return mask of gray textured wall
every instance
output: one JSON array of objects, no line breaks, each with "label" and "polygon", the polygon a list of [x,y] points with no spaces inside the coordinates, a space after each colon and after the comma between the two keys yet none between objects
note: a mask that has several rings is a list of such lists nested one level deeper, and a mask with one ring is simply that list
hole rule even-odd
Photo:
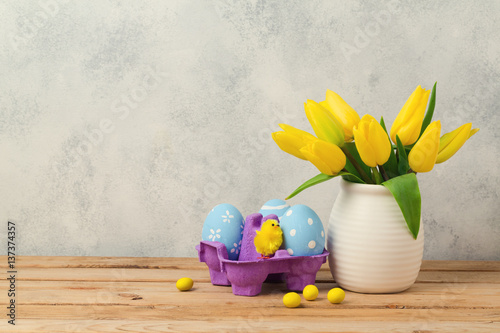
[{"label": "gray textured wall", "polygon": [[[3,1],[0,5],[1,38],[0,67],[0,213],[2,244],[5,239],[7,218],[17,222],[19,255],[185,256],[195,256],[194,245],[199,241],[204,218],[213,206],[224,201],[234,204],[245,215],[257,211],[267,199],[284,197],[299,184],[317,173],[314,167],[280,151],[269,136],[280,121],[309,130],[302,104],[307,99],[322,100],[327,87],[339,93],[361,114],[383,115],[389,125],[418,83],[429,89],[438,80],[436,119],[441,118],[444,132],[470,121],[482,130],[447,163],[436,166],[432,173],[419,175],[423,204],[427,259],[500,259],[499,182],[499,104],[500,1],[379,1],[252,1],[235,4],[230,1],[66,1]],[[339,190],[338,179],[311,189],[289,202],[307,204],[317,211],[326,227],[331,206]]]}]

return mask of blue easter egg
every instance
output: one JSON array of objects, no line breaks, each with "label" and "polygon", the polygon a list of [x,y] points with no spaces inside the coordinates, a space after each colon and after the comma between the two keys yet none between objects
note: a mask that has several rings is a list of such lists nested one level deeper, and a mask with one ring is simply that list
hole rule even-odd
[{"label": "blue easter egg", "polygon": [[217,241],[225,244],[228,254],[228,258],[231,260],[237,260],[241,249],[241,242],[245,220],[239,210],[230,204],[224,203],[218,205],[213,208],[206,218],[203,226],[202,235],[202,241]]},{"label": "blue easter egg", "polygon": [[304,205],[295,205],[288,209],[284,215],[280,220],[280,225],[283,232],[283,239],[284,239],[282,247],[286,249],[291,256],[308,256],[317,255],[323,253],[325,242],[325,234],[322,222],[316,213],[310,208]]},{"label": "blue easter egg", "polygon": [[261,208],[259,212],[264,217],[270,214],[276,214],[281,221],[281,218],[290,207],[286,202],[286,201],[279,199],[273,199],[268,201],[261,207]]}]

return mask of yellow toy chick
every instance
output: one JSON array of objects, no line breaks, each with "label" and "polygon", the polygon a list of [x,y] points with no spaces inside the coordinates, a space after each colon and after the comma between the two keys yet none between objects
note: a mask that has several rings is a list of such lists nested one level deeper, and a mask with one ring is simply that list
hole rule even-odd
[{"label": "yellow toy chick", "polygon": [[256,235],[254,239],[254,243],[257,252],[261,254],[262,256],[256,259],[269,259],[269,256],[275,253],[280,247],[283,241],[283,234],[281,229],[277,220],[269,219],[263,223],[260,230],[256,230]]}]

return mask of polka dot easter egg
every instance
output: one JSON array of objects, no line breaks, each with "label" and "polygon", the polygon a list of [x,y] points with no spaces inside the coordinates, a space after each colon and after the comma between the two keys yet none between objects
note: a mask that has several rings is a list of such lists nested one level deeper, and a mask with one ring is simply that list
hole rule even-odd
[{"label": "polka dot easter egg", "polygon": [[283,237],[284,239],[282,247],[286,249],[291,256],[308,256],[317,255],[323,253],[325,242],[325,234],[322,222],[316,213],[310,208],[304,205],[295,205],[288,209],[280,220],[280,226],[283,232]]},{"label": "polka dot easter egg", "polygon": [[274,199],[267,201],[261,208],[259,212],[264,217],[270,214],[274,214],[277,215],[280,220],[285,213],[290,207],[286,202],[286,201],[279,199]]},{"label": "polka dot easter egg", "polygon": [[241,249],[241,243],[245,221],[242,215],[237,208],[230,204],[224,203],[225,204],[220,204],[213,208],[206,218],[203,226],[202,235],[202,241],[217,241],[225,244],[228,254],[228,258],[231,260],[237,260]]}]

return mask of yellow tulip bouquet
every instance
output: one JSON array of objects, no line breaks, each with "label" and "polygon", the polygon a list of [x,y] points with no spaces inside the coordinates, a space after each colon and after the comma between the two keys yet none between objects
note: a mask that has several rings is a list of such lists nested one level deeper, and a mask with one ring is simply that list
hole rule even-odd
[{"label": "yellow tulip bouquet", "polygon": [[360,119],[358,113],[333,91],[327,90],[325,101],[318,103],[309,99],[305,104],[305,112],[316,136],[286,124],[279,124],[283,131],[272,133],[273,139],[282,150],[298,158],[310,161],[321,173],[299,186],[287,199],[291,198],[307,188],[341,175],[347,181],[368,184],[380,184],[389,189],[400,207],[409,229],[416,240],[420,225],[421,201],[416,172],[430,172],[436,163],[444,162],[454,155],[470,137],[480,129],[471,129],[471,123],[467,123],[452,131],[441,136],[441,124],[439,120],[432,121],[436,98],[436,83],[431,91],[418,86],[410,96],[397,116],[388,133],[382,116],[380,122],[367,113]]}]

